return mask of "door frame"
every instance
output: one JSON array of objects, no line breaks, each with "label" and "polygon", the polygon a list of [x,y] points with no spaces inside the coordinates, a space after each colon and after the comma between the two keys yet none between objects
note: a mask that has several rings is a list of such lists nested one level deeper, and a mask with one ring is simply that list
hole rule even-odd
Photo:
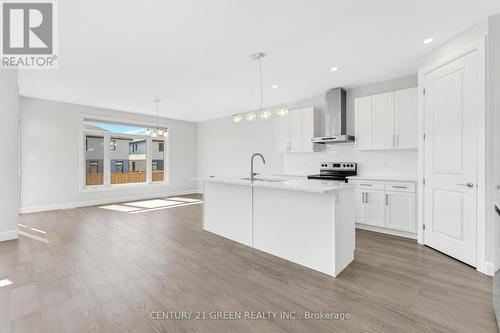
[{"label": "door frame", "polygon": [[478,88],[484,98],[481,98],[478,107],[478,115],[479,119],[477,131],[477,184],[476,207],[476,268],[479,272],[490,275],[494,274],[489,267],[493,264],[486,261],[487,234],[486,231],[486,202],[487,197],[486,176],[486,81],[486,37],[484,36],[465,47],[456,50],[454,53],[420,69],[418,73],[418,182],[417,186],[418,190],[417,197],[417,240],[419,244],[425,245],[424,233],[423,229],[424,223],[424,194],[425,196],[423,181],[425,177],[425,147],[423,138],[425,126],[425,105],[424,101],[425,75],[445,65],[473,52],[478,51],[480,84]]}]

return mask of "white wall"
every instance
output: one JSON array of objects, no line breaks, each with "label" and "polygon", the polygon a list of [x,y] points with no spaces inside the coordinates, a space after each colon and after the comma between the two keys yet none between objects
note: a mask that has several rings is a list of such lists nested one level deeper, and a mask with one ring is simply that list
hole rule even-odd
[{"label": "white wall", "polygon": [[[232,123],[231,117],[224,117],[219,119],[198,123],[198,176],[217,175],[246,176],[249,172],[249,160],[252,153],[259,152],[264,153],[267,163],[263,168],[257,161],[256,172],[267,174],[290,174],[305,175],[319,172],[319,165],[321,161],[345,160],[360,162],[360,175],[402,175],[416,177],[417,171],[417,155],[416,150],[407,151],[365,152],[355,152],[353,143],[339,144],[332,146],[323,152],[294,154],[277,154],[275,144],[274,121],[257,121],[253,123],[244,122],[237,125]],[[417,75],[407,77],[362,87],[347,90],[348,134],[354,134],[354,98],[394,90],[417,86]],[[294,109],[309,106],[313,106],[325,110],[324,96],[322,95],[288,104],[290,109]]]},{"label": "white wall", "polygon": [[447,58],[451,54],[455,54],[459,50],[476,41],[483,36],[487,36],[488,32],[488,20],[484,20],[479,23],[465,30],[461,33],[452,39],[438,46],[419,60],[419,67],[423,68],[429,65]]},{"label": "white wall", "polygon": [[80,114],[92,115],[140,123],[153,123],[154,118],[142,115],[57,102],[25,97],[21,97],[21,212],[28,212],[88,205],[184,193],[192,193],[197,185],[189,179],[196,176],[197,142],[197,128],[196,123],[163,118],[161,122],[170,126],[170,167],[169,172],[170,184],[163,185],[155,184],[151,186],[122,189],[113,189],[108,191],[82,192],[79,188],[79,165],[81,161],[79,145],[79,120]]},{"label": "white wall", "polygon": [[489,133],[488,137],[491,141],[488,154],[490,159],[490,164],[489,175],[494,180],[489,183],[490,187],[489,200],[488,204],[490,217],[488,227],[488,231],[495,231],[493,232],[487,232],[490,238],[488,241],[490,245],[488,249],[488,258],[495,257],[495,270],[500,269],[500,218],[494,213],[493,206],[496,202],[500,206],[500,14],[489,17],[488,42],[488,115]]},{"label": "white wall", "polygon": [[2,111],[2,120],[0,124],[0,142],[2,142],[2,163],[0,163],[0,209],[1,213],[0,224],[0,241],[18,238],[17,227],[18,205],[18,100],[17,70],[0,70],[0,108]]}]

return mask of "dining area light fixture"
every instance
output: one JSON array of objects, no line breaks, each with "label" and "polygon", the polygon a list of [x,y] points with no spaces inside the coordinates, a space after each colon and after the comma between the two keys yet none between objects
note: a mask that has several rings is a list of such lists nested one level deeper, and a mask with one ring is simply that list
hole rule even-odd
[{"label": "dining area light fixture", "polygon": [[[273,109],[269,108],[264,110],[264,103],[263,80],[262,61],[265,56],[264,52],[259,52],[250,56],[252,60],[258,61],[258,65],[259,75],[260,101],[258,109],[255,111],[251,111],[244,113],[235,114],[231,117],[234,124],[239,124],[244,121],[249,122],[254,122],[257,120],[268,120],[272,118],[273,113]],[[276,115],[280,117],[288,116],[288,109],[287,104],[279,107],[276,111]],[[278,88],[277,83],[271,86],[274,89]]]},{"label": "dining area light fixture", "polygon": [[154,101],[155,105],[156,125],[154,128],[148,128],[146,129],[144,134],[149,137],[155,138],[157,137],[161,138],[165,138],[168,137],[168,129],[159,126],[159,104],[161,100],[159,99],[155,99]]}]

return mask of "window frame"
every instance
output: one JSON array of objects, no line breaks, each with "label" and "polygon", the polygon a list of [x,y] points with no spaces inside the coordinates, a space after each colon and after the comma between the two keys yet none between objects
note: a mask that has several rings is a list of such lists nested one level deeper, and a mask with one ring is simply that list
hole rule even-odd
[{"label": "window frame", "polygon": [[[105,122],[149,128],[158,126],[154,123],[124,120],[109,117],[105,117],[89,114],[80,114],[79,125],[79,171],[79,186],[80,192],[103,191],[119,190],[126,188],[146,188],[152,186],[169,186],[172,178],[170,171],[170,144],[172,133],[169,125],[161,123],[157,125],[168,130],[169,136],[162,139],[157,137],[153,138],[144,135],[128,134],[85,129],[85,121],[96,121]],[[111,184],[111,168],[110,149],[105,149],[110,147],[111,137],[115,138],[134,139],[146,139],[146,182],[121,184]],[[85,149],[87,135],[94,136],[98,135],[104,138],[103,175],[104,184],[87,186],[86,183],[86,170],[85,166],[86,162]],[[164,181],[152,181],[152,140],[162,140],[164,144],[164,171]]]}]

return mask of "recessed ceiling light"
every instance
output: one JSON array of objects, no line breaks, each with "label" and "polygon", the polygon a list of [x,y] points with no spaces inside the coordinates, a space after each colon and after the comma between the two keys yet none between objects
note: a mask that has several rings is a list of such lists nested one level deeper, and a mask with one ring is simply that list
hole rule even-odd
[{"label": "recessed ceiling light", "polygon": [[278,86],[277,84],[273,84],[272,87],[273,88],[275,89],[279,87]]},{"label": "recessed ceiling light", "polygon": [[426,44],[432,43],[434,40],[434,38],[428,38],[424,40],[423,43]]},{"label": "recessed ceiling light", "polygon": [[334,66],[330,68],[330,71],[334,72],[338,71],[338,67],[336,66]]}]

